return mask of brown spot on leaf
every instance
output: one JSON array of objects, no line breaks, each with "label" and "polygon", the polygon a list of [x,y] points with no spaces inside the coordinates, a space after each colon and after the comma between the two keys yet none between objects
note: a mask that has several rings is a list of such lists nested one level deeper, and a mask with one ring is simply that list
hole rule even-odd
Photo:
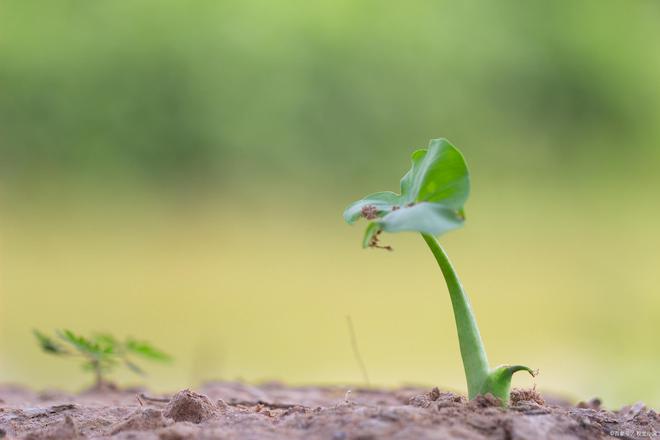
[{"label": "brown spot on leaf", "polygon": [[367,219],[370,220],[376,219],[378,216],[378,209],[373,205],[365,205],[361,210],[361,215]]}]

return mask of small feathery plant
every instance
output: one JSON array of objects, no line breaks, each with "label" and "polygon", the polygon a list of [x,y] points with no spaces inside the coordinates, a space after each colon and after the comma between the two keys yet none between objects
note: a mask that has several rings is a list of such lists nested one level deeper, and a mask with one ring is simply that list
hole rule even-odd
[{"label": "small feathery plant", "polygon": [[148,343],[130,338],[121,341],[108,334],[96,334],[91,337],[86,337],[76,334],[69,330],[56,331],[57,338],[52,338],[37,330],[33,332],[41,349],[46,353],[62,357],[69,357],[82,360],[82,366],[85,371],[91,371],[94,375],[94,389],[100,390],[110,384],[106,379],[107,375],[118,366],[122,364],[135,373],[144,375],[144,371],[133,360],[134,356],[149,360],[161,362],[171,361],[171,357]]}]

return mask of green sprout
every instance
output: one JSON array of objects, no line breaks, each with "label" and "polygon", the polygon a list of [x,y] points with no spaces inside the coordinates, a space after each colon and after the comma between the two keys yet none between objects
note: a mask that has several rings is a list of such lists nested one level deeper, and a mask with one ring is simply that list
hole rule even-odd
[{"label": "green sprout", "polygon": [[447,255],[435,237],[462,226],[465,220],[464,205],[470,192],[470,181],[467,166],[461,152],[445,139],[430,140],[429,148],[417,150],[412,155],[412,167],[400,181],[401,194],[390,192],[377,192],[351,204],[344,212],[344,220],[351,225],[362,217],[369,221],[363,240],[363,247],[379,248],[392,250],[390,246],[381,246],[379,239],[382,232],[397,232],[408,231],[420,233],[436,259],[445,279],[449,292],[457,328],[460,350],[467,382],[469,399],[489,393],[500,399],[503,405],[508,405],[512,376],[515,372],[523,370],[534,376],[535,372],[526,366],[518,365],[506,365],[490,368],[474,314],[467,295]]},{"label": "green sprout", "polygon": [[164,362],[171,360],[170,356],[152,346],[146,342],[129,338],[124,341],[120,341],[111,335],[107,334],[96,334],[89,338],[76,334],[69,330],[56,331],[57,339],[52,338],[35,329],[33,332],[42,350],[49,354],[65,357],[81,358],[83,362],[82,366],[84,370],[93,372],[95,378],[94,389],[100,390],[105,388],[110,383],[106,381],[106,375],[118,366],[123,364],[136,374],[144,375],[144,371],[131,359],[134,355],[148,360]]}]

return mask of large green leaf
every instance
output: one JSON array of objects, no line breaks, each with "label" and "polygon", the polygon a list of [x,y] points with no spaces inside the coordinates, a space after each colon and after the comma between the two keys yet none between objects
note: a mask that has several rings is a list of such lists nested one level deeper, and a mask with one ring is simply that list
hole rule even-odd
[{"label": "large green leaf", "polygon": [[430,141],[428,148],[415,151],[412,155],[412,167],[400,181],[401,195],[391,192],[380,192],[369,195],[351,204],[344,212],[344,218],[350,225],[362,217],[371,221],[367,229],[363,242],[364,247],[377,246],[379,232],[390,232],[411,231],[439,235],[461,226],[464,221],[463,206],[468,197],[470,188],[469,173],[461,152],[445,139],[435,139]]},{"label": "large green leaf", "polygon": [[376,223],[380,225],[382,230],[388,232],[415,231],[435,235],[440,235],[450,230],[455,229],[461,226],[463,222],[463,218],[460,213],[453,209],[438,203],[421,202],[409,208],[400,209],[392,212]]},{"label": "large green leaf", "polygon": [[469,192],[469,175],[465,161],[460,151],[444,139],[435,139],[430,141],[428,150],[419,150],[413,153],[412,158],[413,165],[411,169],[401,180],[401,193],[406,203],[417,202],[436,202],[460,210],[467,199]]}]

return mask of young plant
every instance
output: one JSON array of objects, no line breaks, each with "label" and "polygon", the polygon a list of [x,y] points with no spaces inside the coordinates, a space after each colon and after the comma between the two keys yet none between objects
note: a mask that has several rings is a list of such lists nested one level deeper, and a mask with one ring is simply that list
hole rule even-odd
[{"label": "young plant", "polygon": [[363,240],[363,246],[391,250],[391,247],[381,245],[379,239],[382,232],[397,232],[408,231],[420,233],[434,256],[442,272],[448,288],[457,328],[460,350],[467,382],[469,399],[490,393],[501,400],[504,405],[508,405],[512,376],[515,372],[523,370],[535,374],[530,368],[520,365],[506,365],[490,368],[474,314],[467,295],[447,255],[435,237],[461,226],[465,221],[464,206],[470,191],[469,173],[463,155],[445,139],[430,140],[429,148],[417,150],[412,155],[412,167],[403,177],[400,182],[401,193],[379,192],[370,195],[349,205],[344,214],[345,222],[352,224],[362,217],[369,221]]},{"label": "young plant", "polygon": [[42,350],[47,353],[64,357],[80,358],[83,362],[82,366],[84,370],[93,372],[95,378],[94,389],[100,390],[110,384],[106,380],[106,375],[118,366],[123,364],[135,373],[143,375],[144,371],[132,360],[132,356],[138,356],[153,361],[165,362],[171,360],[170,356],[155,348],[148,343],[129,338],[124,341],[120,341],[109,334],[97,334],[89,338],[75,334],[69,330],[56,331],[57,340],[46,335],[35,329],[33,332]]}]

